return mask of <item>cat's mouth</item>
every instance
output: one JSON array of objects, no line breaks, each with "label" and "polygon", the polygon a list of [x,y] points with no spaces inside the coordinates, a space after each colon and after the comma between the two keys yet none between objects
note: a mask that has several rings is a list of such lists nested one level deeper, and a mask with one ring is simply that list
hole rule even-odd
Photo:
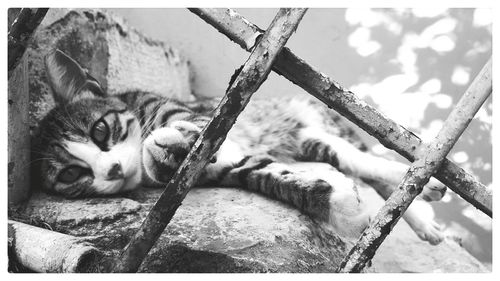
[{"label": "cat's mouth", "polygon": [[122,182],[120,191],[127,191],[132,190],[138,187],[141,180],[141,169],[136,169],[131,172],[127,173],[126,173],[122,179],[119,179],[123,181]]}]

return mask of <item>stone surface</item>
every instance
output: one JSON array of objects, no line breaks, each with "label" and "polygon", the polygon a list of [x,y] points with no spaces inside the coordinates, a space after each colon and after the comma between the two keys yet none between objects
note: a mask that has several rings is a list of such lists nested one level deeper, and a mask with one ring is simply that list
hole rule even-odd
[{"label": "stone surface", "polygon": [[[316,222],[289,206],[246,191],[224,188],[194,188],[188,195],[172,220],[140,268],[140,272],[333,272],[353,244],[338,235],[326,225]],[[48,223],[53,230],[72,235],[85,237],[107,253],[108,257],[115,256],[137,229],[161,191],[157,189],[142,189],[122,197],[69,200],[43,194],[35,194],[19,213],[22,217],[29,217],[32,221]],[[486,270],[480,263],[452,241],[447,241],[436,247],[420,241],[402,220],[381,247],[367,272],[482,272]],[[362,188],[361,193],[365,199],[375,202],[374,207],[383,202],[373,190]]]},{"label": "stone surface", "polygon": [[[346,244],[326,226],[317,223],[287,205],[267,199],[259,195],[236,189],[214,188],[203,188],[192,190],[140,269],[143,272],[321,272],[333,270],[345,253]],[[41,194],[35,194],[22,211],[23,215],[37,221],[45,221],[55,230],[75,236],[91,236],[90,240],[106,250],[111,256],[117,253],[127,242],[129,238],[137,229],[161,191],[156,189],[143,189],[132,194],[127,198],[99,198],[74,201]]]}]

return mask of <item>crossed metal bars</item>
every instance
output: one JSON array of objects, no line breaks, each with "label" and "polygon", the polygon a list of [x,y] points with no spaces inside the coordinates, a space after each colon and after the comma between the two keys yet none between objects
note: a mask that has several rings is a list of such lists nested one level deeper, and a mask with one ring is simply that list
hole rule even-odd
[{"label": "crossed metal bars", "polygon": [[[418,158],[418,152],[423,142],[414,134],[385,116],[356,96],[294,54],[285,46],[273,66],[274,71],[283,76],[332,108],[374,137],[382,144],[388,148],[394,150],[411,162]],[[434,176],[467,201],[491,217],[492,213],[492,196],[490,191],[474,177],[447,159],[445,159],[442,165]],[[189,9],[194,13],[246,50],[251,51],[256,38],[262,33],[261,29],[230,9]]]},{"label": "crossed metal bars", "polygon": [[[333,80],[316,70],[284,47],[272,68],[278,73],[319,99],[376,138],[386,147],[394,150],[412,162],[415,161],[401,183],[382,208],[368,229],[364,231],[357,243],[351,250],[339,267],[337,272],[360,272],[373,255],[416,196],[421,192],[422,188],[433,175],[474,206],[492,218],[492,196],[491,191],[469,174],[446,158],[446,156],[480,107],[492,92],[491,59],[481,71],[450,115],[434,142],[425,147],[416,135],[384,116],[375,109],[356,97],[352,92],[346,90]],[[230,9],[189,9],[194,13],[249,52],[262,30]]]},{"label": "crossed metal bars", "polygon": [[367,262],[371,260],[378,248],[417,195],[421,193],[423,187],[443,162],[445,158],[481,106],[492,92],[491,58],[483,68],[450,114],[436,137],[422,152],[420,156],[411,166],[396,190],[391,195],[368,228],[362,234],[357,243],[351,250],[349,254],[343,261],[338,269],[339,272],[359,272],[363,269]]},{"label": "crossed metal bars", "polygon": [[[170,221],[191,187],[196,181],[211,157],[219,148],[237,117],[241,113],[253,94],[265,80],[271,69],[298,85],[378,139],[385,146],[396,151],[413,163],[401,183],[383,207],[338,268],[338,272],[361,272],[386,237],[428,180],[433,175],[470,203],[491,217],[492,213],[492,193],[472,176],[445,158],[448,153],[482,104],[492,92],[491,67],[491,59],[485,66],[466,92],[447,120],[435,141],[425,147],[417,136],[383,115],[334,81],[318,71],[295,55],[287,48],[283,48],[289,38],[296,29],[307,9],[280,9],[270,26],[265,32],[230,9],[191,9],[189,10],[216,28],[247,51],[252,51],[249,58],[239,71],[216,110],[213,118],[204,129],[191,151],[145,219],[139,229],[114,263],[112,272],[136,272],[149,251]],[[14,67],[25,49],[13,54],[9,45],[9,73]],[[41,20],[37,19],[34,27],[29,28],[31,34]],[[30,37],[29,31],[23,38]]]}]

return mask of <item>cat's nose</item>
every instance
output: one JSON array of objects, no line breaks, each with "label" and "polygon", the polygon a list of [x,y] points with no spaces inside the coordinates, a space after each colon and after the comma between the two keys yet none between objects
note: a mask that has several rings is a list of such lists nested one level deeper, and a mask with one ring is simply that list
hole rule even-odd
[{"label": "cat's nose", "polygon": [[120,179],[124,177],[121,165],[118,163],[113,163],[107,174],[107,180],[113,180]]}]

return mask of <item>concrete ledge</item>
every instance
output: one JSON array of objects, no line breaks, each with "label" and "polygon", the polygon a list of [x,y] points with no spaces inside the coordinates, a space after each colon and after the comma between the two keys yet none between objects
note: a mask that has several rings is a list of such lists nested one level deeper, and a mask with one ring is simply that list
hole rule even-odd
[{"label": "concrete ledge", "polygon": [[[324,224],[316,222],[289,206],[243,190],[224,188],[194,188],[188,195],[169,225],[140,268],[140,272],[333,272],[353,244],[335,233],[333,229]],[[35,194],[18,214],[34,221],[48,223],[54,230],[75,236],[84,237],[112,257],[127,243],[130,236],[137,230],[146,214],[162,191],[157,189],[141,189],[122,198],[98,198],[79,200],[69,200],[43,194]],[[419,240],[406,223],[401,221],[378,251],[368,272],[487,272],[486,268],[453,241],[446,241],[438,246],[432,246]],[[360,191],[364,199],[379,205],[384,201],[371,189],[361,187]]]}]

